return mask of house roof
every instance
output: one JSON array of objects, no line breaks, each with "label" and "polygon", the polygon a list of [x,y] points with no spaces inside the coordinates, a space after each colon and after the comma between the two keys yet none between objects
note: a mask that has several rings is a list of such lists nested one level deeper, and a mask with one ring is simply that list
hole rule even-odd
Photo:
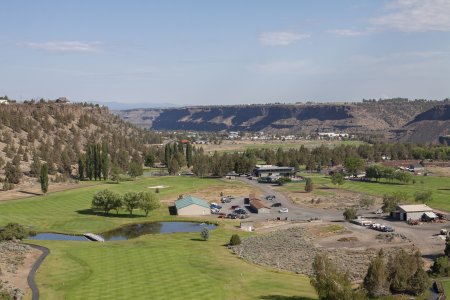
[{"label": "house roof", "polygon": [[261,200],[255,199],[250,201],[250,205],[256,209],[266,208],[270,208],[266,206]]},{"label": "house roof", "polygon": [[210,208],[209,204],[205,201],[201,199],[191,196],[187,196],[174,202],[177,210],[192,205],[198,205],[209,209]]},{"label": "house roof", "polygon": [[398,209],[399,209],[407,213],[410,212],[421,212],[432,211],[432,208],[424,204],[418,204],[414,205],[398,205]]}]

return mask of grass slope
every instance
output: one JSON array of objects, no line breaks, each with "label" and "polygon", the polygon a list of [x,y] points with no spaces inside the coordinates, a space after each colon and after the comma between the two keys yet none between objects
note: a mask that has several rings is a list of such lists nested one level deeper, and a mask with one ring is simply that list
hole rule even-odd
[{"label": "grass slope", "polygon": [[[240,182],[229,182],[216,179],[205,179],[182,177],[160,177],[156,178],[146,178],[114,184],[107,183],[70,190],[37,197],[11,201],[0,201],[0,227],[10,222],[16,222],[26,226],[30,226],[39,231],[51,231],[71,233],[80,233],[88,231],[95,232],[101,232],[125,223],[146,221],[141,211],[133,212],[137,215],[133,218],[128,217],[128,213],[124,211],[116,217],[113,211],[109,217],[99,216],[91,213],[90,209],[92,197],[97,191],[107,188],[120,193],[131,191],[152,191],[149,186],[163,185],[168,187],[160,190],[159,196],[176,198],[180,194],[186,193],[212,186],[217,187],[220,191],[220,187],[241,184]],[[161,219],[172,218],[168,214],[167,206],[150,213],[149,217]]]},{"label": "grass slope", "polygon": [[218,229],[211,232],[210,241],[198,241],[198,233],[187,233],[160,235],[148,235],[132,240],[121,242],[94,243],[80,242],[39,242],[52,250],[51,254],[38,273],[37,281],[39,282],[43,299],[274,299],[301,295],[301,299],[315,298],[315,292],[309,284],[309,279],[305,276],[273,271],[249,264],[233,255],[223,246],[229,239],[231,232],[226,229]]},{"label": "grass slope", "polygon": [[[31,241],[49,248],[51,252],[38,271],[36,279],[42,299],[239,299],[310,299],[316,297],[314,289],[310,286],[308,277],[286,272],[278,272],[247,263],[231,253],[223,246],[236,231],[232,226],[238,222],[222,221],[222,226],[211,232],[210,241],[199,241],[199,233],[182,233],[158,235],[147,235],[127,241],[98,243],[66,241]],[[169,215],[166,207],[152,213],[148,218],[142,217],[129,218],[124,214],[108,217],[93,215],[88,213],[92,196],[96,191],[107,188],[120,192],[148,190],[148,186],[164,185],[169,187],[160,191],[161,197],[172,197],[204,188],[242,185],[241,182],[179,177],[164,177],[160,178],[146,178],[118,184],[102,184],[26,199],[0,202],[0,226],[10,222],[18,222],[35,228],[41,231],[52,231],[72,233],[101,232],[126,223],[147,221],[177,219]],[[239,231],[241,236],[250,234]]]}]

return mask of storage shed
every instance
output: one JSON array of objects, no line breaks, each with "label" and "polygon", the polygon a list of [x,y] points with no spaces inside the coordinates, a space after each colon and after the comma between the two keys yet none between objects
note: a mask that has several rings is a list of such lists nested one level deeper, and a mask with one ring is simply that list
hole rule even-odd
[{"label": "storage shed", "polygon": [[177,215],[195,216],[200,215],[209,215],[211,214],[210,205],[204,200],[191,196],[187,196],[175,201],[175,205],[177,213]]},{"label": "storage shed", "polygon": [[424,215],[430,216],[434,216],[433,209],[424,204],[416,204],[414,205],[398,205],[394,217],[398,218],[400,220],[405,220],[403,221],[412,220],[421,220]]},{"label": "storage shed", "polygon": [[270,207],[266,206],[261,200],[255,199],[250,201],[250,206],[253,211],[259,214],[265,214],[270,213]]},{"label": "storage shed", "polygon": [[254,223],[250,221],[246,221],[248,222],[241,222],[240,224],[240,228],[245,231],[253,231],[254,229]]}]

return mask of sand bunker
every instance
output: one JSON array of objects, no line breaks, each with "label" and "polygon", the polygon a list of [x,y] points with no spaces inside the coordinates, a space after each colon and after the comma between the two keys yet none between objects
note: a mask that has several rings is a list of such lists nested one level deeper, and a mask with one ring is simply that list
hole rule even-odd
[{"label": "sand bunker", "polygon": [[157,189],[166,188],[169,186],[164,186],[158,185],[160,186],[155,186],[147,187],[151,189]]}]

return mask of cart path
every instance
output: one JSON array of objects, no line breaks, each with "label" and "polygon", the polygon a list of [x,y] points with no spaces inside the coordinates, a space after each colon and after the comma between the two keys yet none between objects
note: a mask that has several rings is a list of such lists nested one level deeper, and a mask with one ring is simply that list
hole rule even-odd
[{"label": "cart path", "polygon": [[42,253],[33,265],[32,268],[29,273],[27,279],[28,284],[32,292],[32,300],[39,300],[39,290],[36,285],[35,276],[38,269],[44,260],[48,255],[51,251],[47,248],[42,246],[31,244],[26,243],[26,244],[35,249],[42,251]]}]

